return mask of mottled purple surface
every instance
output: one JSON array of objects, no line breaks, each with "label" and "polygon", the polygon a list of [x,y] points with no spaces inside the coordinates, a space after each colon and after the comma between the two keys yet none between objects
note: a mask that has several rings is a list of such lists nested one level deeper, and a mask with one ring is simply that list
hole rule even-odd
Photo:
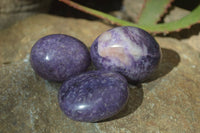
[{"label": "mottled purple surface", "polygon": [[54,35],[49,35],[42,38],[38,40],[32,48],[30,58],[31,64],[36,73],[45,79],[52,81],[63,81],[67,79],[72,76],[79,74],[87,70],[87,69],[90,64],[90,57],[89,52],[86,46],[80,41],[70,36],[65,35],[61,34],[52,34]]},{"label": "mottled purple surface", "polygon": [[124,77],[117,73],[108,71],[104,71],[98,70],[100,71],[91,71],[72,78],[64,83],[61,87],[59,93],[58,97],[60,106],[62,111],[70,118],[77,121],[94,122],[102,120],[110,117],[114,115],[120,111],[125,105],[127,101],[128,97],[128,88],[126,79]]},{"label": "mottled purple surface", "polygon": [[157,67],[160,61],[161,55],[160,47],[153,37],[145,31],[138,28],[126,26],[124,27],[120,27],[114,28],[103,33],[94,41],[91,47],[90,54],[91,54],[91,58],[95,66],[99,69],[104,69],[118,72],[125,76],[129,82],[136,83],[141,82],[147,79]]}]

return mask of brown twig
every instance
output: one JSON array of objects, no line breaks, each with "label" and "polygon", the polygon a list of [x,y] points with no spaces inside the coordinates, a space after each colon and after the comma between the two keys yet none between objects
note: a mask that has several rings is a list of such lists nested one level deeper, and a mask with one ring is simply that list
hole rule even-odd
[{"label": "brown twig", "polygon": [[120,25],[122,24],[112,21],[111,19],[107,19],[109,18],[104,16],[106,15],[102,16],[103,15],[97,15],[98,13],[91,9],[81,5],[70,0],[59,0],[59,1],[64,3],[71,7],[72,7],[86,13],[96,17],[107,21],[114,25],[122,26]]}]

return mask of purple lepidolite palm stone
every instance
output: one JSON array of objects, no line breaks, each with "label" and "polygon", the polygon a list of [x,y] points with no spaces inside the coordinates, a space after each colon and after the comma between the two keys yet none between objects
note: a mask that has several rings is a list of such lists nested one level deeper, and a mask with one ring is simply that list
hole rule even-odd
[{"label": "purple lepidolite palm stone", "polygon": [[58,97],[60,106],[62,111],[70,118],[77,121],[94,122],[98,121],[103,120],[112,116],[119,112],[125,105],[127,101],[128,97],[128,88],[126,79],[121,75],[117,73],[103,70],[100,70],[96,71],[90,71],[86,73],[76,76],[67,81],[61,86]]},{"label": "purple lepidolite palm stone", "polygon": [[145,31],[141,29],[133,27],[127,26],[123,26],[125,27],[117,27],[107,31],[103,33],[99,36],[97,38],[93,43],[90,50],[91,58],[95,66],[99,69],[104,69],[118,72],[125,76],[129,82],[136,83],[141,82],[147,79],[157,67],[160,61],[161,55],[160,47],[153,37]]},{"label": "purple lepidolite palm stone", "polygon": [[38,40],[32,48],[30,58],[31,63],[32,67],[38,75],[39,75],[43,78],[52,81],[59,81],[59,82],[67,80],[70,77],[81,73],[87,70],[87,69],[90,64],[90,56],[89,52],[87,48],[82,42],[75,38],[67,35],[59,34],[52,34],[54,35],[49,35],[42,38]]}]

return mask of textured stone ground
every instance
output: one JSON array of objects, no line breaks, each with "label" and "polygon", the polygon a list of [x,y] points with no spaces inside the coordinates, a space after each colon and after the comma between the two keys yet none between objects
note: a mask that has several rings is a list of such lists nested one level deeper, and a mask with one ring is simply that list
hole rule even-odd
[{"label": "textured stone ground", "polygon": [[[86,123],[76,122],[69,119],[62,113],[58,105],[57,92],[61,84],[46,81],[36,75],[33,71],[29,63],[29,57],[30,49],[37,40],[43,36],[54,33],[64,33],[78,38],[89,46],[91,45],[93,40],[100,34],[111,27],[96,21],[89,21],[81,19],[63,18],[41,14],[29,18],[12,26],[11,28],[0,31],[0,132],[5,133],[26,133],[30,132],[37,133],[54,133],[58,132],[77,133],[152,133],[158,132],[167,133],[196,133],[200,132],[200,89],[200,54],[198,50],[193,48],[188,44],[192,39],[189,41],[186,40],[182,41],[172,38],[166,37],[155,37],[162,49],[163,58],[158,70],[153,76],[150,81],[142,84],[136,87],[130,85],[130,96],[128,104],[122,112],[116,116],[108,120],[97,123]],[[193,38],[199,38],[196,34]]]},{"label": "textured stone ground", "polygon": [[50,3],[51,5],[52,0],[1,0],[0,3],[0,29],[4,29],[10,26],[18,21],[19,21],[25,18],[34,14],[36,14],[40,12],[48,12],[48,11],[50,7]]}]

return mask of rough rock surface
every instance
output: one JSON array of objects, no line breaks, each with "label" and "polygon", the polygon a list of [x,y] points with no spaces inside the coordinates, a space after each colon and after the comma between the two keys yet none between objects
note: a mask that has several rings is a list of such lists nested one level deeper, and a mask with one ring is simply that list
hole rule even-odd
[{"label": "rough rock surface", "polygon": [[16,22],[34,14],[41,12],[47,12],[49,9],[50,5],[52,1],[53,0],[1,0],[0,3],[0,29],[4,29],[8,27]]},{"label": "rough rock surface", "polygon": [[188,11],[188,10],[177,7],[173,7],[170,11],[168,15],[164,18],[164,22],[167,22],[165,23],[178,20],[182,18],[183,17],[184,17],[190,13],[190,11]]},{"label": "rough rock surface", "polygon": [[[181,41],[184,43],[186,43],[190,45],[191,47],[200,52],[200,44],[199,46],[200,38],[200,34],[199,32],[200,28],[200,24],[198,24],[200,23],[196,24],[190,27],[191,28],[187,27],[191,30],[184,29],[180,32],[176,32],[169,34],[169,36],[179,38],[181,38]],[[165,18],[164,21],[167,22],[175,21],[189,14],[190,12],[190,11],[178,7],[174,7],[170,12]]]},{"label": "rough rock surface", "polygon": [[139,18],[141,11],[143,7],[143,5],[145,1],[146,0],[124,0],[123,4],[124,6],[124,11],[125,13],[129,18],[130,19],[135,22],[137,22]]},{"label": "rough rock surface", "polygon": [[172,38],[155,37],[162,49],[163,55],[161,63],[159,68],[150,81],[137,86],[130,86],[130,95],[128,103],[124,110],[116,116],[108,120],[97,123],[84,123],[72,121],[63,114],[59,107],[57,95],[60,84],[46,81],[36,75],[31,68],[29,61],[29,55],[32,45],[40,38],[48,34],[57,33],[64,33],[76,37],[81,40],[89,46],[98,35],[112,27],[107,26],[102,23],[94,21],[90,21],[79,19],[63,18],[45,15],[38,15],[29,18],[15,25],[10,28],[0,32],[0,132],[7,133],[20,133],[24,132],[51,133],[59,132],[80,133],[144,133],[149,132],[176,133],[180,132],[195,133],[200,132],[200,88],[200,53],[192,48],[186,43]]}]

